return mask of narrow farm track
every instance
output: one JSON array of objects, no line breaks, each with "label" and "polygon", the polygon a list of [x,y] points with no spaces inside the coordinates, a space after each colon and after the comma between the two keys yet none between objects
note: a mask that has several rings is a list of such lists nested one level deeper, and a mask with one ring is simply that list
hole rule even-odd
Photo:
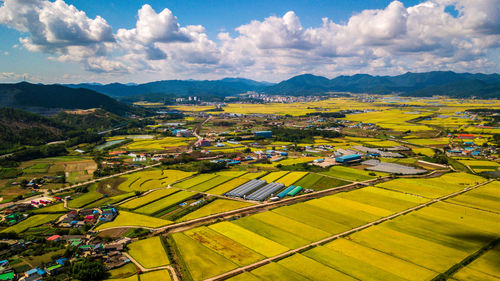
[{"label": "narrow farm track", "polygon": [[489,180],[489,181],[465,188],[461,190],[429,201],[391,215],[366,224],[352,229],[326,238],[295,249],[290,250],[278,255],[265,259],[243,267],[238,268],[216,276],[204,280],[207,281],[211,281],[224,280],[244,272],[249,271],[267,264],[274,261],[279,260],[308,249],[312,247],[315,247],[334,240],[351,234],[362,230],[372,226],[395,218],[410,213],[414,211],[462,194],[494,181],[493,180]]},{"label": "narrow farm track", "polygon": [[127,257],[141,272],[142,273],[144,273],[154,271],[168,269],[171,274],[172,277],[174,281],[178,281],[180,280],[177,274],[172,266],[170,265],[163,266],[151,268],[146,268],[144,267],[130,255],[126,252],[124,252],[123,255]]},{"label": "narrow farm track", "polygon": [[[278,201],[263,203],[256,205],[211,215],[183,222],[172,224],[157,228],[141,227],[155,231],[149,236],[153,236],[161,234],[165,234],[188,230],[201,225],[213,222],[217,220],[225,220],[232,217],[245,214],[246,215],[265,211],[269,209],[293,204],[337,193],[351,190],[366,187],[378,183],[387,181],[392,179],[390,176],[373,179],[361,182],[356,182],[341,186],[315,192],[308,193],[301,195]],[[98,232],[107,230],[123,228],[133,228],[138,226],[119,226],[117,227],[103,228]],[[230,199],[226,197],[222,197],[225,199]]]}]

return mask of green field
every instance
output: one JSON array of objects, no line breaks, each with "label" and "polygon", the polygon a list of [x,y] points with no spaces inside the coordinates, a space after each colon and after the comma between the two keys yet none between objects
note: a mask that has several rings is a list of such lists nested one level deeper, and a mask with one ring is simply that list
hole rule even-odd
[{"label": "green field", "polygon": [[85,207],[90,208],[94,208],[108,205],[109,204],[115,204],[128,198],[135,196],[135,193],[129,192],[131,193],[126,193],[110,197],[106,197],[98,200],[85,206]]},{"label": "green field", "polygon": [[245,183],[249,181],[250,180],[242,177],[238,177],[226,182],[211,189],[205,192],[217,195],[221,195]]},{"label": "green field", "polygon": [[145,268],[153,268],[167,265],[171,264],[164,249],[163,243],[160,236],[155,236],[157,237],[153,237],[136,241],[128,245],[128,253],[138,262]]},{"label": "green field", "polygon": [[145,214],[150,215],[157,213],[171,206],[182,202],[195,195],[197,193],[186,191],[179,191],[168,196],[148,204],[141,207],[135,210],[136,212]]},{"label": "green field", "polygon": [[337,178],[350,181],[364,181],[376,178],[378,176],[384,176],[388,174],[376,172],[376,176],[373,176],[369,174],[374,172],[372,172],[341,166],[335,166],[330,168],[328,172],[322,172],[322,174],[328,175]]},{"label": "green field", "polygon": [[97,231],[109,228],[118,227],[144,227],[155,228],[167,225],[173,223],[170,221],[161,219],[134,213],[124,211],[120,211],[118,216],[111,222],[109,222],[99,225],[96,229]]},{"label": "green field", "polygon": [[189,188],[190,190],[204,192],[215,187],[224,183],[232,179],[232,177],[224,176],[217,176],[213,178],[199,184],[192,186]]},{"label": "green field", "polygon": [[[324,190],[333,188],[345,185],[350,183],[350,182],[326,176],[322,176],[310,187],[311,189],[319,191],[320,190]],[[297,186],[299,186],[298,184],[297,182]]]},{"label": "green field", "polygon": [[169,188],[167,189],[161,189],[153,191],[145,195],[135,199],[129,201],[119,205],[121,207],[119,208],[131,209],[135,209],[139,207],[147,204],[156,200],[160,199],[173,193],[179,190],[173,188]]},{"label": "green field", "polygon": [[217,175],[215,174],[201,174],[180,182],[173,186],[181,189],[187,189],[207,181],[213,178],[217,177]]},{"label": "green field", "polygon": [[318,174],[312,173],[310,173],[308,174],[295,183],[295,186],[300,186],[304,188],[311,189],[312,189],[315,184],[321,179],[323,178],[323,176]]},{"label": "green field", "polygon": [[261,178],[260,179],[264,180],[269,183],[277,180],[282,177],[288,173],[288,171],[280,171],[278,172],[272,172],[268,174]]},{"label": "green field", "polygon": [[126,278],[136,274],[138,270],[136,266],[131,262],[130,262],[118,268],[110,270],[109,272],[110,274],[110,278],[116,279],[121,278]]},{"label": "green field", "polygon": [[28,229],[29,228],[41,225],[52,221],[56,219],[62,215],[58,214],[38,214],[40,215],[35,215],[28,218],[20,222],[1,231],[2,232],[13,232],[20,233]]},{"label": "green field", "polygon": [[147,272],[140,275],[140,281],[157,281],[161,280],[164,281],[168,281],[172,280],[171,278],[168,270],[164,269],[165,270],[160,270]]},{"label": "green field", "polygon": [[82,194],[68,201],[68,207],[73,208],[81,208],[87,205],[104,197],[105,196],[97,191],[97,185],[93,184],[88,188],[88,192]]},{"label": "green field", "polygon": [[401,178],[379,184],[377,186],[385,188],[423,196],[430,198],[437,198],[463,189],[468,186],[483,182],[485,181],[485,179],[474,175],[462,173],[449,173],[439,177],[433,178],[421,178],[417,179],[407,178]]},{"label": "green field", "polygon": [[220,199],[216,199],[216,200],[186,215],[179,219],[179,221],[185,221],[207,216],[214,214],[242,208],[254,205],[254,204],[245,202],[230,200]]},{"label": "green field", "polygon": [[64,204],[63,203],[59,203],[57,204],[53,204],[46,207],[41,208],[33,210],[33,213],[37,214],[38,213],[63,213],[68,211],[68,209],[64,208]]}]

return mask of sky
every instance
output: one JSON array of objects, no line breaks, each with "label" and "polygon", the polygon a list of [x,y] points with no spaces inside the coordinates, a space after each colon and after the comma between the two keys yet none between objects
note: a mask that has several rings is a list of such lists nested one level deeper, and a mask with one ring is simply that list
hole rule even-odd
[{"label": "sky", "polygon": [[500,0],[419,0],[397,1],[373,0],[275,0],[271,1],[225,0],[134,1],[128,0],[0,0],[0,83],[18,82],[24,80],[37,83],[132,82],[141,83],[160,80],[179,79],[213,80],[228,77],[241,77],[262,81],[277,82],[301,74],[310,73],[331,78],[341,75],[364,73],[375,75],[395,75],[407,72],[421,72],[439,70],[462,72],[500,73]]}]

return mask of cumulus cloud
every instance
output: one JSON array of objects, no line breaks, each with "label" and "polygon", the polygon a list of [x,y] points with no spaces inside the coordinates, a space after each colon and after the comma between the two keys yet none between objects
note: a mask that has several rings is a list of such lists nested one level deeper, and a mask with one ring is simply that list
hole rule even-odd
[{"label": "cumulus cloud", "polygon": [[94,19],[88,18],[84,12],[77,10],[73,5],[67,5],[63,0],[57,0],[53,2],[37,0],[6,0],[0,8],[0,23],[10,26],[21,31],[29,33],[29,37],[24,38],[23,44],[28,45],[33,49],[37,49],[45,51],[49,51],[53,48],[60,49],[70,46],[77,45],[89,45],[104,42],[113,42],[114,38],[111,27],[103,18],[98,16]]},{"label": "cumulus cloud", "polygon": [[[45,0],[5,0],[0,9],[0,23],[26,33],[20,40],[22,46],[31,51],[50,53],[50,58],[59,61],[79,61],[87,71],[102,73],[140,73],[154,79],[159,77],[186,78],[216,78],[224,76],[241,76],[274,81],[302,73],[309,72],[330,77],[340,74],[366,73],[379,74],[394,74],[406,71],[424,71],[440,69],[467,71],[498,72],[500,68],[498,55],[500,46],[500,0],[428,0],[406,8],[400,1],[394,1],[382,9],[365,10],[353,15],[343,24],[324,17],[320,26],[304,27],[295,11],[290,11],[282,15],[253,20],[235,28],[236,36],[222,30],[216,38],[210,39],[202,25],[181,26],[176,16],[167,8],[157,12],[148,4],[138,9],[135,27],[130,29],[119,28],[114,35],[111,27],[102,17],[88,18],[86,14],[61,0],[53,2]],[[447,12],[451,6],[458,11],[458,16]]]}]

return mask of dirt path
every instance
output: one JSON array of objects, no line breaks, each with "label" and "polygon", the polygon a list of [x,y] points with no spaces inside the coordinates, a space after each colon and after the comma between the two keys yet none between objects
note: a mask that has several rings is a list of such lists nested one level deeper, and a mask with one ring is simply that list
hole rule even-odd
[{"label": "dirt path", "polygon": [[179,281],[177,274],[171,265],[161,266],[160,267],[148,268],[143,267],[140,263],[135,260],[132,256],[125,252],[123,252],[123,255],[127,257],[131,262],[135,264],[138,269],[143,273],[154,271],[168,269],[171,274],[172,277],[174,281]]},{"label": "dirt path", "polygon": [[223,280],[244,272],[249,271],[274,261],[285,258],[294,254],[313,247],[318,246],[323,244],[348,235],[380,223],[387,221],[433,204],[450,198],[472,190],[493,181],[494,180],[489,180],[489,181],[473,186],[464,189],[457,192],[434,199],[416,206],[377,220],[355,228],[323,239],[298,248],[290,250],[281,254],[260,261],[243,267],[238,268],[211,278],[205,279],[205,281],[210,281]]}]

